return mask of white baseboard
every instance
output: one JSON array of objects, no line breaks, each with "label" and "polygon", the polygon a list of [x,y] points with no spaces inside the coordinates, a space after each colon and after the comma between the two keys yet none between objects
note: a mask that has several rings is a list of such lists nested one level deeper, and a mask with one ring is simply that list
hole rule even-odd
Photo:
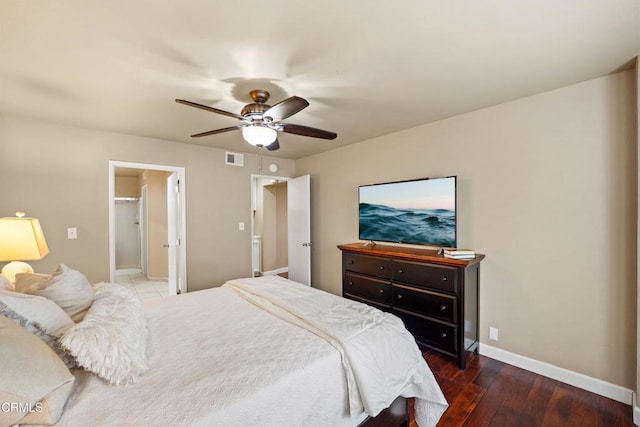
[{"label": "white baseboard", "polygon": [[[629,405],[633,405],[633,391],[629,389],[572,371],[526,357],[484,344],[479,343],[479,353],[483,355],[509,364],[550,378],[597,394],[617,401]],[[634,408],[634,421],[638,407]]]},{"label": "white baseboard", "polygon": [[640,426],[640,407],[640,403],[638,400],[638,396],[634,391],[633,396],[634,394],[633,403],[634,401],[633,411],[633,421],[636,426]]},{"label": "white baseboard", "polygon": [[274,270],[262,272],[262,275],[265,276],[274,276],[283,273],[287,273],[288,271],[288,267],[282,267],[284,268],[279,268]]}]

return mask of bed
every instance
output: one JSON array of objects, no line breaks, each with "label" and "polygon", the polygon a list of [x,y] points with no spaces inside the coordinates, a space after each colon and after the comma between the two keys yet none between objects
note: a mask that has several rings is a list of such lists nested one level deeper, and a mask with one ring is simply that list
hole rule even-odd
[{"label": "bed", "polygon": [[145,372],[128,385],[111,385],[92,373],[76,369],[74,383],[57,426],[247,426],[357,426],[376,421],[375,416],[387,416],[392,402],[400,409],[407,406],[400,397],[415,397],[415,417],[421,427],[435,425],[448,404],[411,336],[396,317],[361,304],[276,276],[231,280],[221,287],[145,302],[142,307],[147,330]]}]

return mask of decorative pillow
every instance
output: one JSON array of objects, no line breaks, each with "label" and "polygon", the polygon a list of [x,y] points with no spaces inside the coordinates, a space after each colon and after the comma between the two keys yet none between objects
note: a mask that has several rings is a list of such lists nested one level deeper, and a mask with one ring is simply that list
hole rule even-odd
[{"label": "decorative pillow", "polygon": [[14,284],[8,279],[4,276],[0,275],[0,290],[13,291],[15,290]]},{"label": "decorative pillow", "polygon": [[133,383],[137,377],[147,371],[146,348],[147,335],[146,322],[139,299],[128,288],[115,284],[100,283],[96,286],[95,299],[83,321],[70,328],[62,337],[60,341],[61,345],[74,356],[78,365],[95,374],[109,383],[115,385]]},{"label": "decorative pillow", "polygon": [[2,365],[0,372],[0,401],[3,405],[0,415],[0,425],[4,426],[16,424],[37,424],[52,425],[59,420],[73,385],[74,377],[55,353],[40,340],[25,329],[3,316],[0,316],[0,358]]},{"label": "decorative pillow", "polygon": [[91,305],[95,294],[92,286],[83,274],[76,270],[73,270],[61,263],[52,275],[47,275],[31,273],[25,273],[16,275],[15,289],[19,292],[41,296],[46,298],[56,303],[76,322],[82,321],[88,309]]},{"label": "decorative pillow", "polygon": [[[37,322],[28,319],[22,316],[7,306],[4,302],[0,301],[0,314],[20,325],[39,338],[53,350],[69,369],[78,368],[77,364],[72,356],[62,347],[58,341],[58,336],[44,328],[42,325]],[[71,325],[75,324],[71,320]]]},{"label": "decorative pillow", "polygon": [[0,314],[20,325],[38,337],[54,350],[69,368],[78,367],[74,359],[59,345],[58,338],[76,323],[56,304],[42,297],[0,290]]},{"label": "decorative pillow", "polygon": [[65,313],[63,309],[53,302],[43,297],[7,291],[0,290],[0,307],[0,314],[8,315],[14,312],[31,323],[37,323],[45,331],[57,337],[61,335],[74,325],[73,320]]}]

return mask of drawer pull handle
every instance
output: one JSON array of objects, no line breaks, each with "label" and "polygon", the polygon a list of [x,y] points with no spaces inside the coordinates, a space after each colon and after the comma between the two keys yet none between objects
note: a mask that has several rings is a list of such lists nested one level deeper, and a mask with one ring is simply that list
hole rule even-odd
[{"label": "drawer pull handle", "polygon": [[397,297],[398,300],[400,300],[404,297],[403,296],[402,294],[398,294]]},{"label": "drawer pull handle", "polygon": [[354,282],[353,284],[353,281],[349,281],[348,284],[349,286],[353,286]]},{"label": "drawer pull handle", "polygon": [[353,260],[349,260],[349,264],[352,265],[354,264],[354,261]]},{"label": "drawer pull handle", "polygon": [[380,266],[379,269],[380,271],[381,269],[381,271],[385,269],[384,266]]},{"label": "drawer pull handle", "polygon": [[442,279],[440,280],[444,281],[448,281],[448,278],[446,276],[442,276]]},{"label": "drawer pull handle", "polygon": [[447,333],[442,332],[440,335],[441,338],[445,338],[447,337]]},{"label": "drawer pull handle", "polygon": [[379,293],[382,294],[384,293],[384,289],[379,289]]},{"label": "drawer pull handle", "polygon": [[403,269],[399,269],[398,272],[399,274],[403,274],[404,272],[404,270]]},{"label": "drawer pull handle", "polygon": [[445,305],[441,305],[440,308],[441,311],[446,311],[447,307]]}]

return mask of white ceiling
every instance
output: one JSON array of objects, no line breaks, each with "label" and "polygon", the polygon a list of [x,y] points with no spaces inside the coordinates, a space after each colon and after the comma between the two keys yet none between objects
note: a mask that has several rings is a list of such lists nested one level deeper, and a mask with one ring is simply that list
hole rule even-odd
[{"label": "white ceiling", "polygon": [[640,15],[638,0],[448,0],[353,1],[247,0],[240,2],[204,0],[0,0],[0,112],[30,117],[72,125],[204,145],[245,152],[259,152],[241,139],[240,131],[191,140],[190,134],[238,124],[235,119],[177,104],[173,99],[181,98],[237,113],[250,101],[248,90],[260,88],[271,92],[271,104],[293,95],[305,97],[311,105],[286,121],[338,132],[338,139],[329,141],[280,133],[279,156],[293,159],[596,77],[627,67],[639,51]]}]

